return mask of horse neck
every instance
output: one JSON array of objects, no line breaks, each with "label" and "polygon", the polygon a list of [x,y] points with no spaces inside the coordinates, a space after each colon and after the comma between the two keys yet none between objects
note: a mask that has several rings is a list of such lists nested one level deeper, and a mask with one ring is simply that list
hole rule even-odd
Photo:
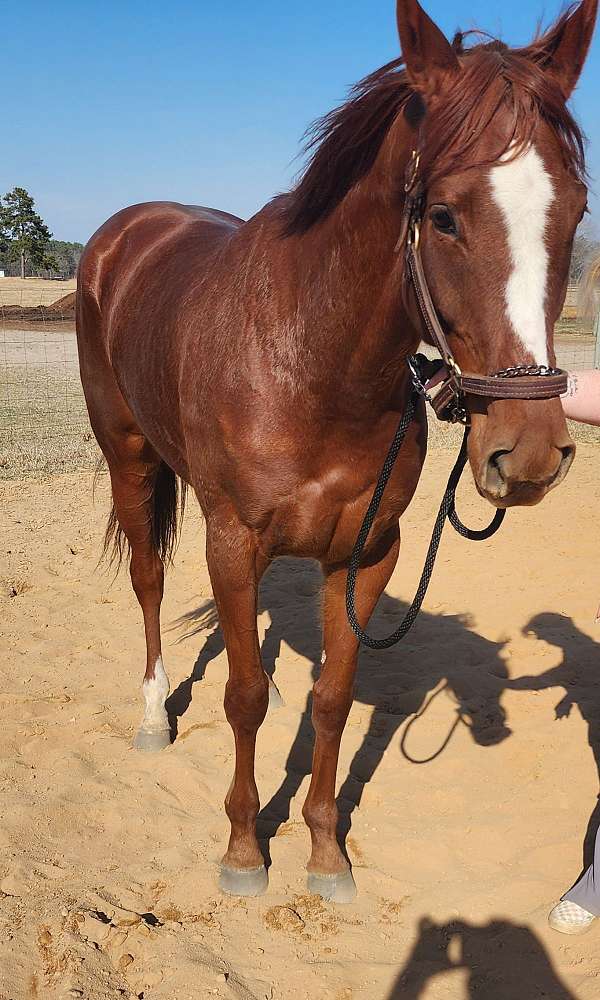
[{"label": "horse neck", "polygon": [[421,337],[409,318],[403,301],[404,255],[395,251],[402,224],[402,183],[411,148],[410,130],[403,120],[392,127],[369,174],[352,189],[326,220],[299,237],[292,237],[290,250],[294,257],[293,273],[298,275],[296,291],[297,315],[303,317],[297,331],[319,363],[334,367],[347,387],[354,379],[363,386],[370,380],[380,393],[382,372],[395,372],[395,364],[416,349]]}]

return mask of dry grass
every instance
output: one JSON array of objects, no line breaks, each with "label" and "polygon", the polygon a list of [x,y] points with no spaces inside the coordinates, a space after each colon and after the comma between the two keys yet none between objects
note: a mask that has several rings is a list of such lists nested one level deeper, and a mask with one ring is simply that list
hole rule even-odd
[{"label": "dry grass", "polygon": [[97,460],[99,452],[89,424],[79,378],[69,373],[57,374],[43,369],[25,371],[22,367],[0,367],[0,480],[20,478],[30,475],[55,474],[70,471],[93,464]]},{"label": "dry grass", "polygon": [[578,339],[593,338],[594,334],[594,319],[591,317],[582,317],[579,311],[575,309],[569,310],[565,309],[562,314],[555,328],[557,336],[568,337],[574,337]]},{"label": "dry grass", "polygon": [[31,475],[65,472],[93,463],[99,453],[90,428],[80,383],[74,334],[72,330],[40,328],[28,331],[1,326],[0,331],[0,479],[10,479]]},{"label": "dry grass", "polygon": [[23,279],[19,278],[6,277],[0,279],[0,307],[4,306],[17,305],[24,307],[46,306],[51,304],[69,292],[76,291],[76,280],[72,279],[63,281],[32,278]]}]

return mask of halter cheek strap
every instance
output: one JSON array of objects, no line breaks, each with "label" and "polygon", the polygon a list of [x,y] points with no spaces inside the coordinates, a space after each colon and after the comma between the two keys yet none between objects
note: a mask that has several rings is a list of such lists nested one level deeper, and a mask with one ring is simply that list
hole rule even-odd
[{"label": "halter cheek strap", "polygon": [[[405,247],[406,273],[414,291],[422,320],[429,336],[438,350],[447,373],[436,396],[430,400],[439,420],[467,423],[466,401],[470,395],[496,399],[549,399],[561,396],[567,389],[567,372],[546,366],[518,365],[489,375],[463,374],[453,356],[432,299],[424,269],[420,246],[420,235],[426,203],[425,191],[419,177],[420,155],[415,149],[407,168],[405,187],[406,200],[400,236],[396,248],[397,252]],[[421,372],[422,361],[417,357],[409,359],[414,386],[420,394],[427,397]]]}]

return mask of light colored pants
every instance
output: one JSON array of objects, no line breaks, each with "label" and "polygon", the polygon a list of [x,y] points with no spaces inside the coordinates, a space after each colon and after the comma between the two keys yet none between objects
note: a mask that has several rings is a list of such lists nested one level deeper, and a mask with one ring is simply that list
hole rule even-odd
[{"label": "light colored pants", "polygon": [[561,898],[574,902],[596,917],[600,917],[600,828],[596,836],[594,854],[594,861],[579,881]]}]

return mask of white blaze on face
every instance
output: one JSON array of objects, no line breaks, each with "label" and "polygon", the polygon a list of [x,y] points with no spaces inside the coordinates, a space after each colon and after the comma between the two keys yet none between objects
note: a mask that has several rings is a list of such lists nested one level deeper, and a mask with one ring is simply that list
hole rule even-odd
[{"label": "white blaze on face", "polygon": [[145,713],[141,728],[148,732],[162,732],[169,729],[168,717],[165,708],[165,702],[170,690],[169,681],[163,665],[162,658],[158,657],[154,670],[155,677],[144,681],[142,687],[145,705]]},{"label": "white blaze on face", "polygon": [[[506,226],[512,267],[505,293],[507,313],[513,328],[526,350],[532,355],[538,365],[548,365],[545,309],[549,259],[545,238],[550,207],[554,200],[553,184],[541,157],[534,147],[530,147],[518,159],[493,167],[490,176],[494,200],[501,210]],[[523,359],[515,358],[514,363],[519,364]]]}]

